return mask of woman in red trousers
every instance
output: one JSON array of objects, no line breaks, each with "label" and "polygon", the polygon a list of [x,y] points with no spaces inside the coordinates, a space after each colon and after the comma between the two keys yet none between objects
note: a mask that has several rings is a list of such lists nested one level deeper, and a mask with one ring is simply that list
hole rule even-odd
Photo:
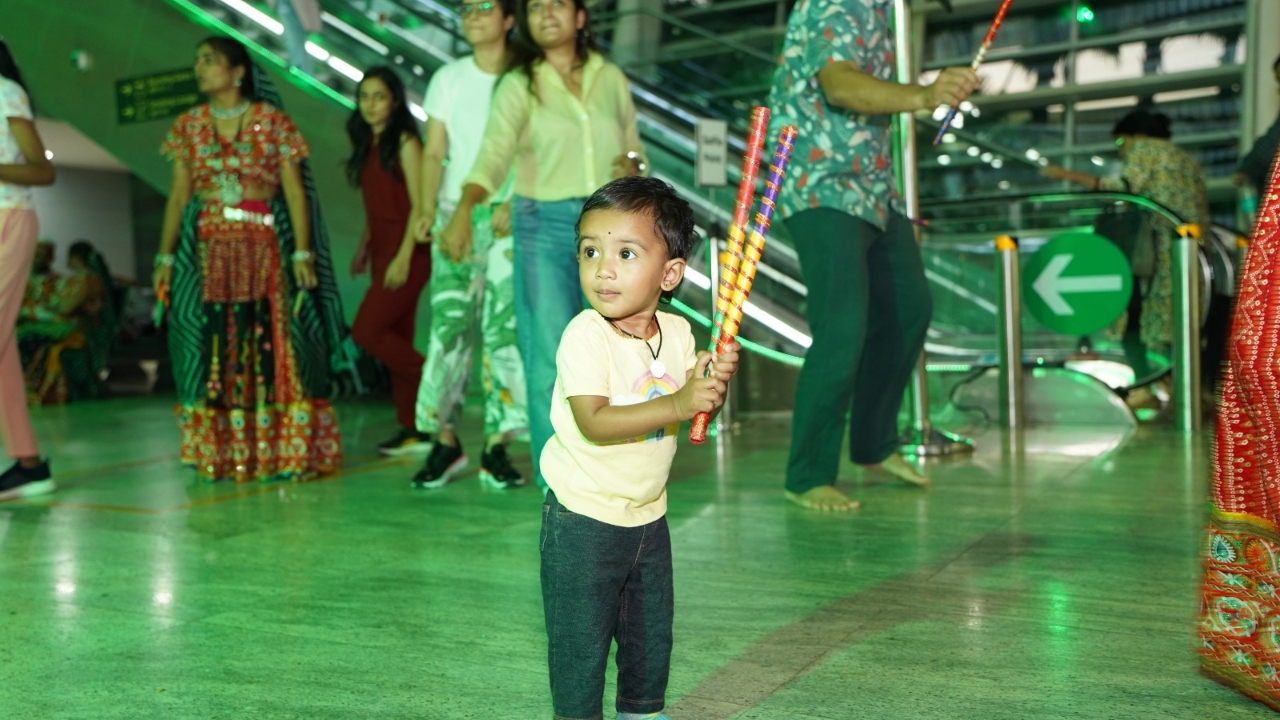
[{"label": "woman in red trousers", "polygon": [[367,227],[352,264],[353,277],[372,269],[372,283],[358,311],[352,330],[353,341],[388,367],[399,432],[378,446],[379,452],[389,456],[428,450],[430,438],[416,431],[414,410],[424,359],[413,346],[418,300],[431,275],[431,257],[427,247],[416,244],[412,231],[419,213],[419,187],[422,150],[418,129],[406,103],[403,83],[389,67],[374,67],[367,72],[358,87],[358,106],[346,125],[354,151],[347,165],[348,180],[362,189]]},{"label": "woman in red trousers", "polygon": [[1204,550],[1206,563],[1201,604],[1201,666],[1206,675],[1280,711],[1280,165],[1273,164],[1271,180],[1263,201],[1241,279],[1223,379],[1213,458],[1210,521]]}]

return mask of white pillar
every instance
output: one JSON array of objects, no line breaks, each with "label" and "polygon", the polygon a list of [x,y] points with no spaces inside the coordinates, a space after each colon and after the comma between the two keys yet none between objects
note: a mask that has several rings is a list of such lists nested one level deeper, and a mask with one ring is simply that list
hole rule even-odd
[{"label": "white pillar", "polygon": [[662,20],[648,13],[661,14],[664,8],[662,0],[619,0],[617,7],[619,16],[613,30],[611,59],[625,69],[642,77],[651,76],[661,48],[662,32]]},{"label": "white pillar", "polygon": [[1243,109],[1241,146],[1244,151],[1251,148],[1255,139],[1269,128],[1280,112],[1280,94],[1272,67],[1280,53],[1280,3],[1276,0],[1251,0],[1248,6],[1245,77],[1245,105]]}]

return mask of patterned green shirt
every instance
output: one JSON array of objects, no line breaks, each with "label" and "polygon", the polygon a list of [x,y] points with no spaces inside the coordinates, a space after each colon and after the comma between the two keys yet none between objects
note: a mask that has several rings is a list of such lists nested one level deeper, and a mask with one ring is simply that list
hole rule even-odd
[{"label": "patterned green shirt", "polygon": [[781,188],[777,211],[784,218],[810,208],[825,207],[839,209],[883,229],[890,210],[902,212],[891,161],[892,151],[891,115],[862,115],[828,104],[816,76],[828,63],[847,61],[869,76],[892,82],[896,74],[891,0],[799,0],[790,16],[783,49],[769,101],[773,116],[770,135],[776,137],[783,125],[794,124],[799,130],[790,169]]}]

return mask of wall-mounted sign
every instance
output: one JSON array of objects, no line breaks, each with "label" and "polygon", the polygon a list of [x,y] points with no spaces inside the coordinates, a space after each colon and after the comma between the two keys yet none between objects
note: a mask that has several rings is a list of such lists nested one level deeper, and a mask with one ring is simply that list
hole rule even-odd
[{"label": "wall-mounted sign", "polygon": [[178,116],[199,102],[201,98],[193,70],[187,67],[162,73],[116,81],[117,116],[119,124],[130,124],[165,119]]},{"label": "wall-mounted sign", "polygon": [[722,120],[701,118],[697,121],[695,130],[696,144],[695,177],[696,185],[704,187],[723,186],[727,184],[727,123]]}]

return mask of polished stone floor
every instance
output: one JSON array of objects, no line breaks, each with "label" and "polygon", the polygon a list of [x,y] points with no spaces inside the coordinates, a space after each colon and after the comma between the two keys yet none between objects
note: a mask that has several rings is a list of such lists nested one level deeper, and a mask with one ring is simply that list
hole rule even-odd
[{"label": "polished stone floor", "polygon": [[[669,696],[675,720],[913,718],[1247,718],[1272,714],[1196,674],[1193,633],[1206,461],[1202,438],[1184,442],[1168,428],[1028,430],[1013,444],[994,429],[974,429],[975,455],[928,465],[936,486],[923,492],[848,468],[848,484],[866,507],[852,517],[817,516],[783,503],[780,484],[789,428],[781,421],[754,420],[716,444],[680,447],[670,493],[677,590],[676,648]],[[349,462],[342,475],[311,484],[201,485],[177,464],[173,418],[162,400],[117,400],[41,411],[35,417],[63,489],[51,499],[0,505],[0,718],[425,718],[550,718],[536,552],[540,496],[531,487],[505,494],[482,491],[473,475],[436,493],[409,490],[413,461],[378,459],[369,449],[393,428],[387,407],[366,402],[341,408]]]}]

